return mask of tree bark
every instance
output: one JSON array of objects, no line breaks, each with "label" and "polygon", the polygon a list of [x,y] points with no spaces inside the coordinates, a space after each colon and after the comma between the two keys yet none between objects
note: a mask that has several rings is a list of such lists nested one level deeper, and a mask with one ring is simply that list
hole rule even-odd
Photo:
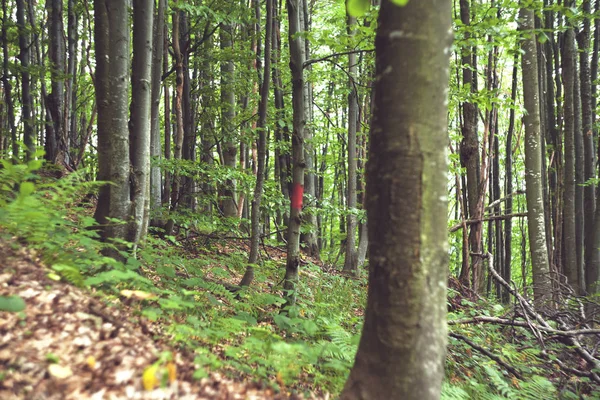
[{"label": "tree bark", "polygon": [[403,9],[386,0],[381,5],[376,42],[376,78],[375,101],[367,174],[367,206],[370,242],[370,266],[367,308],[363,330],[354,365],[340,399],[439,399],[444,372],[446,337],[446,273],[448,265],[447,232],[439,227],[447,224],[447,98],[451,36],[451,2],[444,0],[410,1]]},{"label": "tree bark", "polygon": [[16,9],[17,25],[19,29],[19,58],[21,65],[21,119],[23,122],[23,141],[26,147],[26,152],[25,159],[30,160],[35,150],[35,139],[33,130],[32,111],[32,100],[30,90],[30,73],[29,69],[30,61],[30,41],[29,36],[25,21],[25,5],[24,0],[16,0]]},{"label": "tree bark", "polygon": [[[158,0],[157,12],[153,26],[153,48],[151,72],[152,87],[151,88],[151,106],[150,157],[158,161],[161,157],[161,140],[159,114],[161,95],[161,81],[164,46],[164,35],[165,14],[166,0]],[[151,210],[157,213],[161,206],[161,195],[162,175],[160,167],[157,165],[151,166],[150,179],[150,204]],[[155,225],[161,225],[157,218],[153,223]],[[168,120],[165,124],[167,126]]]},{"label": "tree bark", "polygon": [[[230,60],[225,60],[221,62],[221,131],[223,143],[223,165],[232,169],[236,169],[238,143],[236,143],[233,122],[235,113],[234,70],[234,63]],[[225,217],[237,217],[237,203],[235,187],[236,185],[235,180],[229,179],[222,190],[223,202],[223,213]],[[232,39],[233,27],[228,24],[223,24],[220,30],[220,44],[221,50],[231,49],[233,45]]]},{"label": "tree bark", "polygon": [[51,145],[46,147],[46,153],[45,158],[49,161],[54,163],[65,161],[68,140],[67,136],[64,103],[65,87],[64,83],[65,65],[65,52],[63,17],[63,0],[48,0],[45,5],[48,12],[49,48],[49,56],[51,64],[50,68],[51,74],[51,84],[52,90],[48,97],[48,108],[52,119],[53,129],[54,138],[46,138]]},{"label": "tree bark", "polygon": [[130,123],[130,156],[131,162],[130,197],[132,204],[131,212],[132,216],[128,237],[129,241],[136,244],[146,236],[149,222],[150,200],[150,190],[151,98],[152,87],[153,17],[154,0],[133,0],[133,50],[132,73],[132,99],[130,109],[131,116]]},{"label": "tree bark", "polygon": [[577,263],[576,230],[576,218],[575,214],[576,202],[575,151],[575,110],[574,106],[575,86],[575,49],[573,28],[569,27],[564,37],[563,72],[563,83],[565,92],[564,105],[564,179],[563,205],[564,233],[563,237],[564,249],[564,263],[563,270],[569,283],[575,292],[580,293]]},{"label": "tree bark", "polygon": [[540,130],[539,89],[537,61],[536,40],[534,32],[534,12],[521,5],[520,14],[520,30],[526,35],[522,43],[523,56],[521,61],[523,80],[523,96],[526,113],[524,117],[525,131],[525,165],[526,195],[528,218],[528,227],[530,250],[533,268],[534,301],[536,305],[541,307],[551,300],[550,271],[548,257],[545,226],[543,193],[542,182],[542,159],[541,144],[542,138]]},{"label": "tree bark", "polygon": [[290,213],[287,235],[287,251],[286,270],[284,278],[284,295],[287,305],[295,305],[296,287],[298,279],[298,272],[300,261],[300,229],[302,221],[302,207],[304,187],[304,172],[305,168],[304,151],[304,132],[306,123],[304,97],[305,86],[304,81],[303,66],[305,59],[305,49],[304,40],[301,35],[303,27],[300,18],[300,13],[303,12],[302,0],[286,0],[289,24],[288,35],[290,54],[290,66],[292,82],[293,129],[292,138],[292,183]]},{"label": "tree bark", "polygon": [[130,189],[129,184],[130,170],[128,117],[129,61],[129,12],[126,2],[116,2],[109,0],[94,0],[96,60],[96,97],[98,108],[98,180],[113,183],[102,186],[99,193],[98,203],[95,213],[95,219],[102,228],[102,236],[105,240],[113,238],[126,238],[127,225],[110,223],[107,218],[115,218],[126,222],[130,208]]},{"label": "tree bark", "polygon": [[261,213],[260,208],[264,189],[265,171],[265,161],[267,148],[266,125],[267,109],[270,89],[269,85],[270,81],[271,57],[272,6],[272,0],[266,0],[266,25],[265,34],[264,57],[263,78],[260,90],[260,99],[258,112],[257,133],[258,131],[257,152],[257,169],[256,182],[251,209],[251,241],[250,253],[247,268],[240,284],[242,286],[246,286],[250,285],[254,277],[254,265],[258,261],[260,237],[261,233],[260,226]]},{"label": "tree bark", "polygon": [[[357,218],[355,212],[357,204],[357,163],[356,159],[357,155],[356,147],[358,119],[358,96],[356,82],[358,68],[357,67],[357,57],[356,53],[352,53],[348,57],[349,92],[348,97],[348,136],[347,149],[348,159],[347,192],[347,208],[348,212],[347,217],[345,260],[343,270],[344,272],[356,274],[357,270],[358,256],[356,245],[356,240]],[[347,16],[347,29],[351,40],[355,33],[356,18]]]},{"label": "tree bark", "polygon": [[[477,130],[477,108],[474,103],[467,101],[462,104],[463,115],[462,138],[460,149],[461,166],[466,169],[467,181],[468,219],[480,219],[483,211],[478,207],[481,187],[479,145]],[[464,285],[474,288],[476,292],[481,293],[484,287],[484,271],[481,258],[476,256],[471,258],[468,270],[462,269],[460,275],[460,280]],[[465,47],[461,51],[462,74],[463,86],[470,87],[471,93],[476,93],[477,89],[473,71],[476,55],[474,49],[470,47]],[[470,227],[469,236],[469,243],[470,253],[481,253],[482,231],[483,225],[477,224]],[[460,0],[460,14],[461,20],[465,27],[469,27],[471,15],[469,0]],[[467,30],[465,34],[465,40],[469,40],[470,34]]]}]

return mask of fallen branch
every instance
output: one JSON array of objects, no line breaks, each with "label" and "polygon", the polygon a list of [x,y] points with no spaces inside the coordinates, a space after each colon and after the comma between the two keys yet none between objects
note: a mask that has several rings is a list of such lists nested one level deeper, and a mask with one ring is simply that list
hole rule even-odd
[{"label": "fallen branch", "polygon": [[520,380],[524,380],[522,374],[513,367],[509,365],[499,357],[482,347],[476,344],[464,336],[462,335],[450,332],[449,336],[462,341],[467,344],[471,347],[487,356],[489,358],[493,360],[504,368]]},{"label": "fallen branch", "polygon": [[512,214],[496,215],[484,217],[480,219],[474,219],[463,221],[453,226],[449,230],[450,233],[455,232],[462,228],[464,224],[470,225],[487,221],[504,220],[520,217],[527,217],[527,213],[514,213]]}]

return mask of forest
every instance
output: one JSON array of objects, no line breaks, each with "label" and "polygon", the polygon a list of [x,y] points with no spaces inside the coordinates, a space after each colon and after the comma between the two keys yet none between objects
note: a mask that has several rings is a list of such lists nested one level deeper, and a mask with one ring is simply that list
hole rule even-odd
[{"label": "forest", "polygon": [[600,399],[600,182],[598,102],[600,38],[600,0],[93,0],[1,0],[0,71],[0,399]]}]

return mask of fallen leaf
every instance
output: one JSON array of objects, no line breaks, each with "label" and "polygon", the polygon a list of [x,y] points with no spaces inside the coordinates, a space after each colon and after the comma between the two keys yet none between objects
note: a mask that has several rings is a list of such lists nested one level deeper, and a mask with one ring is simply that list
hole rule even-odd
[{"label": "fallen leaf", "polygon": [[139,300],[144,300],[154,298],[157,296],[155,294],[142,291],[138,290],[121,290],[121,295],[127,298],[133,298]]},{"label": "fallen leaf", "polygon": [[50,375],[58,379],[65,379],[71,377],[73,374],[72,370],[67,366],[64,367],[58,364],[52,364],[48,366],[48,371]]},{"label": "fallen leaf", "polygon": [[148,391],[153,390],[154,388],[158,383],[156,376],[158,368],[158,366],[154,365],[153,365],[145,369],[142,377],[142,381],[144,389]]}]

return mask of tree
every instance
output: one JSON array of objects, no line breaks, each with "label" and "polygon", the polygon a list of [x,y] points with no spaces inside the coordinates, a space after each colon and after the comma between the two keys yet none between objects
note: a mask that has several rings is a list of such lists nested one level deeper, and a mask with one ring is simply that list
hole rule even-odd
[{"label": "tree", "polygon": [[534,32],[534,11],[526,8],[522,1],[520,15],[520,28],[526,35],[522,43],[523,54],[521,63],[523,78],[523,97],[526,113],[524,117],[525,131],[525,173],[529,240],[533,269],[534,298],[536,305],[543,306],[550,298],[551,293],[549,264],[546,237],[544,214],[544,205],[542,187],[542,160],[541,143],[543,139],[540,131],[539,88],[537,60],[536,40]]},{"label": "tree", "polygon": [[[463,137],[460,146],[460,157],[462,166],[466,169],[467,180],[466,191],[467,189],[468,218],[475,220],[480,220],[483,214],[482,203],[479,198],[484,190],[481,186],[479,143],[477,130],[478,122],[478,113],[477,106],[471,99],[462,103],[462,113],[463,120],[461,128]],[[476,68],[476,61],[477,57],[476,48],[467,43],[471,35],[468,30],[465,34],[466,43],[461,52],[463,86],[467,86],[472,94],[477,92],[476,74],[472,73]],[[477,256],[473,256],[470,263],[466,263],[460,275],[461,282],[468,286],[472,286],[477,292],[481,293],[484,287],[484,272],[482,266],[482,260]],[[470,226],[469,235],[469,248],[472,253],[481,253],[482,233],[483,225],[477,222]],[[469,27],[471,18],[470,0],[460,0],[460,18],[465,27]]]},{"label": "tree", "polygon": [[451,2],[444,0],[427,0],[411,1],[402,9],[388,0],[381,4],[376,41],[376,78],[374,112],[371,128],[369,158],[367,169],[367,211],[369,223],[370,261],[368,298],[364,326],[354,366],[342,394],[341,399],[439,399],[444,373],[446,334],[446,302],[447,234],[445,229],[447,218],[447,159],[445,149],[447,140],[447,95],[451,38]]},{"label": "tree", "polygon": [[[125,239],[135,244],[144,236],[148,223],[149,201],[150,112],[152,36],[153,3],[149,0],[134,0],[134,39],[133,76],[129,64],[129,11],[127,3],[97,0],[94,3],[95,18],[96,66],[96,96],[98,107],[98,179],[110,183],[101,187],[94,217],[101,226],[103,239]],[[133,80],[131,114],[129,122],[128,103],[130,80]],[[118,219],[126,223],[119,223],[112,219]]]},{"label": "tree", "polygon": [[111,219],[127,220],[130,208],[129,175],[130,170],[129,153],[128,106],[129,74],[129,11],[126,3],[107,0],[94,0],[95,22],[94,31],[96,58],[96,99],[98,106],[98,177],[100,181],[111,182],[100,189],[97,208],[94,217],[102,227],[102,235],[104,239],[115,238],[126,238],[127,225],[115,224]]},{"label": "tree", "polygon": [[287,0],[287,5],[289,28],[290,67],[292,79],[293,132],[292,137],[292,184],[290,212],[287,234],[287,251],[286,270],[284,278],[284,288],[287,303],[291,305],[295,304],[295,290],[298,277],[298,270],[300,262],[300,229],[302,221],[302,208],[304,188],[304,172],[305,168],[304,151],[305,110],[304,93],[305,89],[303,68],[305,59],[305,47],[302,35],[303,29],[299,13],[303,13],[302,0]]},{"label": "tree", "polygon": [[266,21],[264,53],[264,57],[263,78],[260,90],[260,97],[257,128],[258,135],[257,148],[257,164],[256,184],[252,201],[251,216],[251,243],[249,259],[247,268],[240,285],[250,285],[254,277],[253,265],[258,261],[259,246],[261,231],[260,232],[261,203],[264,189],[265,171],[265,162],[267,146],[266,139],[266,123],[269,88],[270,79],[269,79],[271,63],[272,14],[272,0],[266,0]]},{"label": "tree", "polygon": [[[347,203],[349,213],[347,217],[346,240],[345,258],[343,270],[350,273],[356,273],[357,269],[358,257],[356,246],[356,234],[357,220],[355,212],[357,201],[357,153],[356,149],[358,117],[358,101],[357,86],[355,80],[357,77],[357,56],[355,52],[348,56],[349,91],[348,98],[348,141],[347,145],[348,157]],[[355,32],[356,18],[348,16],[347,21],[349,36],[352,38]]]},{"label": "tree", "polygon": [[131,214],[132,218],[128,239],[131,243],[137,243],[146,235],[149,221],[150,199],[150,177],[151,119],[152,69],[151,65],[153,52],[153,0],[133,0],[133,51],[132,74],[132,92],[130,128],[131,189],[130,197],[132,202]]}]

